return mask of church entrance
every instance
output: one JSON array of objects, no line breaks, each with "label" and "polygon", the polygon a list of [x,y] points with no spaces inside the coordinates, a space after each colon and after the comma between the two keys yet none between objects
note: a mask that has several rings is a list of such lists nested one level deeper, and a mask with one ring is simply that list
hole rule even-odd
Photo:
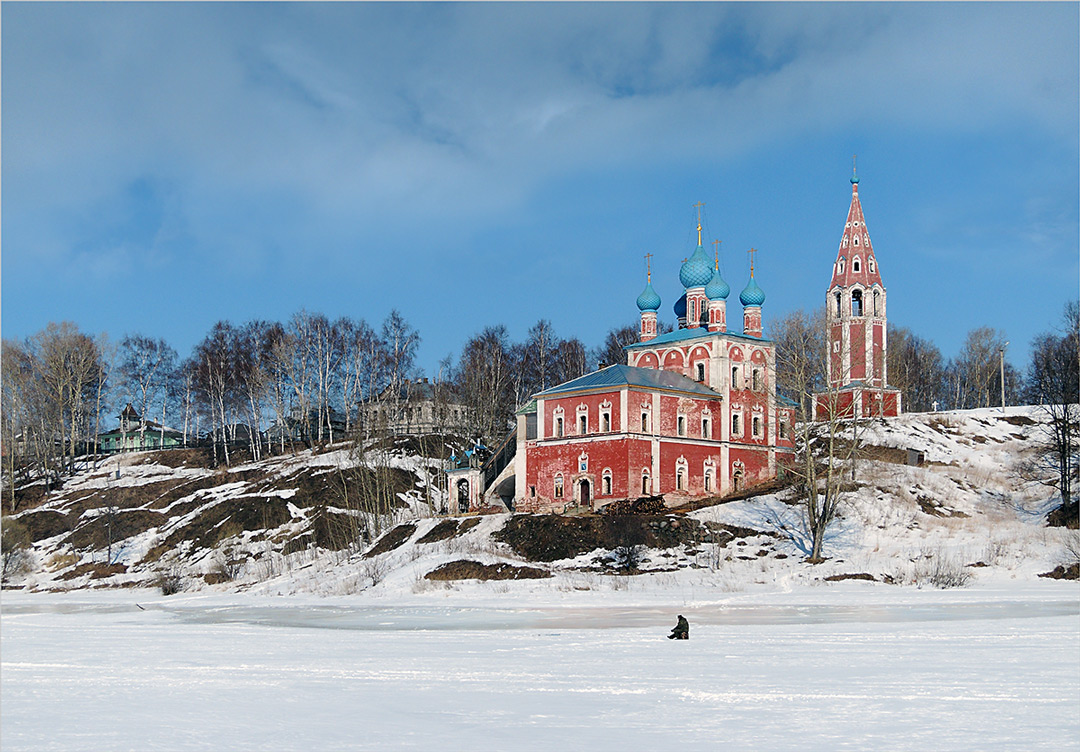
[{"label": "church entrance", "polygon": [[470,494],[469,483],[468,479],[460,479],[457,484],[458,509],[460,513],[465,513],[469,511],[469,498]]},{"label": "church entrance", "polygon": [[582,506],[591,505],[591,486],[589,480],[580,480],[579,504]]}]

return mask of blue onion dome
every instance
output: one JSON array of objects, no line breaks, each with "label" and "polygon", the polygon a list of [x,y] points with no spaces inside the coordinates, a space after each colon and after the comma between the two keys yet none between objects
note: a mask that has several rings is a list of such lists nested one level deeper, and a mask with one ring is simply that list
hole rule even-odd
[{"label": "blue onion dome", "polygon": [[725,300],[728,296],[730,292],[730,287],[723,279],[720,275],[718,269],[714,269],[712,277],[705,288],[706,297],[710,300]]},{"label": "blue onion dome", "polygon": [[676,301],[673,308],[675,315],[679,318],[685,318],[687,311],[687,297],[685,293]]},{"label": "blue onion dome", "polygon": [[758,286],[752,275],[745,289],[740,293],[740,301],[743,306],[761,306],[765,300],[765,294]]},{"label": "blue onion dome", "polygon": [[680,281],[685,288],[704,287],[710,280],[713,272],[712,265],[705,254],[703,247],[699,244],[693,253],[683,264],[680,270]]},{"label": "blue onion dome", "polygon": [[640,311],[654,311],[658,310],[661,304],[661,298],[655,291],[650,282],[648,282],[643,292],[638,297],[636,302]]}]

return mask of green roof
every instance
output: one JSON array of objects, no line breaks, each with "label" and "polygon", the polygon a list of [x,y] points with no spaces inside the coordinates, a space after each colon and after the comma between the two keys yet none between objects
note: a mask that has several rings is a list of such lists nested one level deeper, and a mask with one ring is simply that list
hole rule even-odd
[{"label": "green roof", "polygon": [[538,398],[579,391],[596,390],[626,386],[676,391],[708,397],[720,397],[719,393],[700,383],[674,372],[649,368],[642,368],[623,365],[614,365],[585,375],[539,393],[534,397]]}]

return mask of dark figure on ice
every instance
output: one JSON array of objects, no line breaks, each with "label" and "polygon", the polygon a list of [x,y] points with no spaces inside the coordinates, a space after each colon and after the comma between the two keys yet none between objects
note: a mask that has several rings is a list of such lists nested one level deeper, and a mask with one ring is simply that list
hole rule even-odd
[{"label": "dark figure on ice", "polygon": [[684,616],[680,615],[679,614],[677,623],[668,637],[670,639],[674,639],[687,640],[689,637],[689,626],[688,622]]}]

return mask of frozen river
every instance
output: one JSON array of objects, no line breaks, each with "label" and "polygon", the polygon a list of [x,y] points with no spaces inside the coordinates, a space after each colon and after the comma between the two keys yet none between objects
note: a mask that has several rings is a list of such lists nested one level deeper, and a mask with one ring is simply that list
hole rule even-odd
[{"label": "frozen river", "polygon": [[[495,750],[778,749],[821,750],[1080,750],[1080,596],[1074,583],[1041,583],[1039,588],[996,591],[918,591],[855,585],[752,596],[694,599],[657,593],[448,595],[366,601],[358,599],[276,598],[237,595],[161,597],[145,591],[58,595],[3,593],[0,746],[10,750],[385,749]],[[690,642],[663,639],[678,612],[690,618]]]}]

